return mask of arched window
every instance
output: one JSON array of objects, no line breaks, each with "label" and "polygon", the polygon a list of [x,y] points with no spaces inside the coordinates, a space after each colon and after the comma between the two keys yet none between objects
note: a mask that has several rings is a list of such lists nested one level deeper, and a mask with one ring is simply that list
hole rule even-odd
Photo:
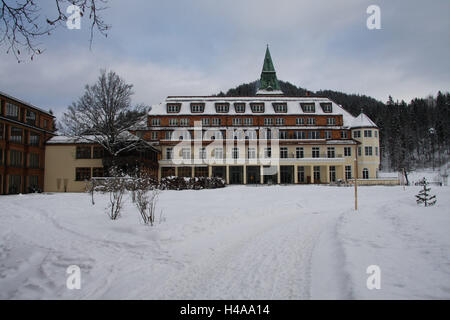
[{"label": "arched window", "polygon": [[363,179],[369,179],[369,170],[366,168],[364,168],[363,171]]}]

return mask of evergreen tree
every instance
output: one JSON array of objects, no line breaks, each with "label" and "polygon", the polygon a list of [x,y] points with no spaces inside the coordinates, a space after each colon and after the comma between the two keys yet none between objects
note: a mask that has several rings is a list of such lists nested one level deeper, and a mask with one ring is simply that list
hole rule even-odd
[{"label": "evergreen tree", "polygon": [[416,200],[417,204],[424,204],[425,207],[434,205],[435,204],[437,200],[435,195],[431,195],[430,193],[431,189],[432,188],[428,187],[428,182],[427,182],[425,177],[421,180],[420,184],[423,185],[423,188],[416,197],[417,198]]}]

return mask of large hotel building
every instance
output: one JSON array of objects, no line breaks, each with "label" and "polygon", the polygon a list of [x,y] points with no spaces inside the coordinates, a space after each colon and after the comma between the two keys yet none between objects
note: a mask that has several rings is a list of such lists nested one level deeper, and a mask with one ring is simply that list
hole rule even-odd
[{"label": "large hotel building", "polygon": [[357,169],[357,178],[368,179],[377,178],[380,161],[379,138],[379,128],[363,112],[357,117],[352,116],[342,106],[327,98],[310,96],[294,97],[284,95],[280,88],[270,54],[267,48],[260,81],[260,86],[255,96],[237,97],[202,96],[169,96],[164,103],[152,106],[148,119],[148,126],[138,129],[137,134],[150,142],[161,151],[158,172],[158,178],[169,176],[194,177],[204,176],[224,178],[228,184],[296,183],[329,183],[339,181],[346,181],[354,178]]}]

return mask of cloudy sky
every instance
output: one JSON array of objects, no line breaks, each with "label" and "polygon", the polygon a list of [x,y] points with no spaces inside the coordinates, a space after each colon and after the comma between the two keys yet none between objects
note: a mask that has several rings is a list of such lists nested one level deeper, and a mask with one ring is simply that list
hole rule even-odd
[{"label": "cloudy sky", "polygon": [[[355,0],[329,1],[307,0],[151,0],[108,0],[108,10],[103,12],[104,20],[112,26],[106,39],[96,33],[92,49],[89,49],[89,30],[87,17],[81,20],[81,30],[60,29],[50,37],[41,40],[46,52],[31,62],[18,64],[14,57],[5,53],[6,48],[0,46],[0,90],[46,109],[52,108],[59,116],[71,102],[81,95],[85,84],[95,82],[101,68],[112,69],[135,86],[133,103],[157,104],[168,95],[205,95],[217,93],[242,83],[256,80],[260,75],[266,44],[269,44],[278,78],[310,90],[329,89],[369,95],[385,102],[389,94],[398,100],[435,94],[439,90],[450,91],[450,0],[423,1]],[[381,30],[369,30],[366,25],[368,5],[377,4],[381,10]],[[43,1],[43,16],[54,17],[53,1]]]}]

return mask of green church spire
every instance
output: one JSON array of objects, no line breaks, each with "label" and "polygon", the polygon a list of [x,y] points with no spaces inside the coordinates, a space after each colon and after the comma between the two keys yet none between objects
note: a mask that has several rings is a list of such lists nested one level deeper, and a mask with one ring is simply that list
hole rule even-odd
[{"label": "green church spire", "polygon": [[259,90],[272,91],[276,90],[280,91],[281,90],[278,82],[275,69],[273,64],[268,45],[267,46],[267,47],[264,60],[263,68],[261,74],[260,82],[260,86]]}]

